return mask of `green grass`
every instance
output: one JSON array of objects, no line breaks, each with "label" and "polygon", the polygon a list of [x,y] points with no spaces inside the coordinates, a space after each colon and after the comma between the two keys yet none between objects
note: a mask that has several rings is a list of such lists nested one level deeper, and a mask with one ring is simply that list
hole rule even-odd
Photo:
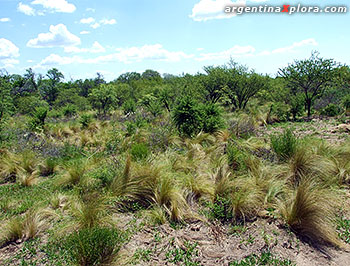
[{"label": "green grass", "polygon": [[342,218],[337,221],[338,222],[337,227],[338,234],[341,239],[348,244],[350,244],[350,220],[348,219]]},{"label": "green grass", "polygon": [[280,258],[274,255],[269,251],[265,251],[258,255],[256,254],[252,254],[239,261],[234,261],[229,263],[229,266],[253,266],[260,265],[279,266],[289,266],[296,265],[291,260],[287,259]]}]

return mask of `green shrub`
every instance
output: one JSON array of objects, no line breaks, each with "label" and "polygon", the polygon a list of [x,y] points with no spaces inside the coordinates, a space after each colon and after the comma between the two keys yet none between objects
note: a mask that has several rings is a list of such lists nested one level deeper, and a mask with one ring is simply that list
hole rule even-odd
[{"label": "green shrub", "polygon": [[277,120],[280,122],[284,122],[288,120],[289,120],[290,107],[289,105],[284,103],[285,102],[277,102],[273,104],[272,111],[272,115],[276,116]]},{"label": "green shrub", "polygon": [[200,132],[202,127],[201,114],[200,106],[194,99],[189,96],[185,96],[180,99],[178,103],[175,107],[173,111],[173,119],[176,126],[180,134],[190,137]]},{"label": "green shrub", "polygon": [[295,154],[297,146],[297,140],[292,130],[291,129],[287,129],[282,133],[275,135],[271,136],[271,146],[275,153],[276,153],[280,160],[285,161],[289,159]]},{"label": "green shrub", "polygon": [[92,120],[92,116],[88,114],[85,114],[81,115],[79,122],[80,122],[82,128],[87,128],[91,122]]},{"label": "green shrub", "polygon": [[345,109],[348,110],[350,109],[350,94],[346,95],[342,100],[342,103]]},{"label": "green shrub", "polygon": [[217,196],[214,202],[209,204],[210,213],[209,211],[209,213],[210,217],[221,221],[224,222],[230,221],[233,219],[233,215],[231,209],[231,204],[230,199],[225,197],[219,196]]},{"label": "green shrub", "polygon": [[31,130],[35,130],[42,129],[45,124],[45,120],[47,116],[48,112],[48,109],[44,107],[40,107],[36,108],[32,118],[29,122],[29,127]]},{"label": "green shrub", "polygon": [[133,113],[135,113],[136,109],[136,104],[134,100],[132,99],[128,99],[122,106],[122,108],[124,112],[125,115]]},{"label": "green shrub", "polygon": [[228,160],[228,164],[235,170],[240,170],[245,168],[245,165],[244,160],[246,156],[244,152],[239,149],[236,144],[231,141],[227,146],[226,148],[226,152]]},{"label": "green shrub", "polygon": [[185,96],[180,99],[178,103],[175,107],[173,111],[173,120],[180,134],[189,137],[191,137],[197,134],[201,131],[211,133],[217,130],[223,126],[222,113],[220,109],[214,104],[200,104],[189,96]]},{"label": "green shrub", "polygon": [[63,107],[62,111],[64,116],[69,117],[73,116],[77,114],[77,108],[76,106],[72,104],[70,104],[66,105],[65,107]]},{"label": "green shrub", "polygon": [[136,143],[132,145],[130,152],[133,159],[133,160],[137,161],[139,160],[143,160],[147,158],[149,156],[150,152],[147,145],[143,143]]},{"label": "green shrub", "polygon": [[82,229],[69,235],[63,242],[63,248],[72,262],[78,265],[86,266],[89,265],[109,265],[113,260],[115,256],[119,250],[123,241],[123,236],[118,230],[114,229],[95,227],[96,228]]},{"label": "green shrub", "polygon": [[304,101],[305,103],[304,97],[301,96],[303,95],[298,95],[294,96],[294,94],[291,98],[290,103],[290,112],[292,115],[294,121],[296,120],[297,116],[298,116],[302,115],[304,108]]},{"label": "green shrub", "polygon": [[330,103],[332,104],[327,105],[321,112],[321,115],[331,116],[331,117],[339,115],[341,111],[341,108],[337,105]]},{"label": "green shrub", "polygon": [[203,131],[207,133],[211,133],[215,132],[221,128],[223,127],[224,123],[222,116],[222,110],[216,105],[212,103],[207,103],[209,104],[205,104],[201,105],[202,113],[201,111],[202,117]]},{"label": "green shrub", "polygon": [[19,98],[16,103],[17,111],[17,112],[21,114],[25,114],[29,115],[30,113],[32,116],[34,111],[35,113],[36,108],[43,107],[48,109],[49,107],[48,103],[45,101],[40,99],[40,97],[36,96],[25,96]]}]

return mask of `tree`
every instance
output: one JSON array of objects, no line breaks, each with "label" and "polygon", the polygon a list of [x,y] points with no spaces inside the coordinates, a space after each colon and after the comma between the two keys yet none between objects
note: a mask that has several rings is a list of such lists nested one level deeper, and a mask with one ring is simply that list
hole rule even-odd
[{"label": "tree", "polygon": [[261,90],[266,89],[268,82],[268,77],[257,74],[253,70],[249,71],[247,67],[240,65],[235,62],[231,60],[227,69],[228,77],[227,85],[225,88],[226,95],[235,109],[245,109],[249,100],[254,96]]},{"label": "tree", "polygon": [[284,68],[279,70],[278,74],[282,77],[287,81],[287,85],[293,90],[297,91],[301,91],[304,95],[305,104],[307,111],[308,118],[311,116],[311,109],[314,102],[317,98],[321,97],[324,91],[328,86],[332,84],[336,71],[334,71],[338,64],[332,59],[325,59],[320,57],[318,52],[314,51],[309,59],[300,60],[296,60],[291,64]]},{"label": "tree", "polygon": [[111,108],[116,102],[116,91],[115,87],[111,84],[101,84],[101,85],[97,87],[92,89],[91,93],[89,95],[90,100],[93,107],[94,108],[98,110],[98,111],[100,115],[103,111],[104,116]]},{"label": "tree", "polygon": [[48,78],[48,80],[43,80],[40,87],[40,90],[43,97],[49,104],[51,104],[56,100],[59,90],[59,85],[62,79],[64,79],[64,75],[59,71],[55,68],[49,69],[46,75]]},{"label": "tree", "polygon": [[28,68],[30,69],[26,69],[26,73],[24,75],[25,81],[26,79],[26,84],[29,88],[28,89],[29,92],[34,92],[38,91],[38,83],[36,79],[36,74],[33,72],[32,68]]},{"label": "tree", "polygon": [[13,101],[11,95],[10,83],[9,82],[8,77],[4,76],[1,73],[0,78],[0,122],[2,122],[5,117],[13,111]]},{"label": "tree", "polygon": [[131,83],[132,81],[136,81],[141,79],[141,75],[139,73],[135,72],[126,72],[128,73],[121,74],[117,79],[118,82],[125,83]]},{"label": "tree", "polygon": [[204,71],[205,71],[207,75],[203,75],[202,78],[202,83],[205,93],[205,97],[208,102],[215,103],[219,101],[219,100],[222,96],[224,92],[224,88],[226,85],[228,80],[227,69],[224,67],[220,67],[207,66],[209,67],[204,67]]}]

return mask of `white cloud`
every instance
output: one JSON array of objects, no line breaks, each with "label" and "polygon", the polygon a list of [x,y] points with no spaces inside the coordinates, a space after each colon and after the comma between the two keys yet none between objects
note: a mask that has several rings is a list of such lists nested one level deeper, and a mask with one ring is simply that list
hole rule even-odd
[{"label": "white cloud", "polygon": [[100,27],[100,24],[96,22],[96,23],[90,25],[91,28],[96,29]]},{"label": "white cloud", "polygon": [[243,6],[246,4],[246,0],[238,0],[234,1],[228,0],[201,0],[196,4],[195,4],[192,10],[192,14],[189,17],[193,19],[195,21],[205,21],[213,19],[220,19],[229,18],[236,15],[235,13],[230,13],[228,14],[224,12],[225,7],[228,6]]},{"label": "white cloud", "polygon": [[90,34],[90,31],[81,31],[80,34],[83,35]]},{"label": "white cloud", "polygon": [[96,41],[95,41],[92,46],[91,48],[87,48],[69,47],[65,47],[64,50],[65,52],[70,53],[102,53],[106,51],[104,47],[99,43]]},{"label": "white cloud", "polygon": [[253,55],[255,52],[255,48],[252,46],[242,46],[236,45],[231,48],[227,50],[219,52],[211,53],[201,53],[200,56],[195,59],[198,61],[212,60],[221,59],[228,60],[232,57],[236,57],[249,56]]},{"label": "white cloud", "polygon": [[63,24],[59,24],[55,26],[51,25],[49,29],[50,32],[46,33],[40,33],[37,38],[29,40],[27,44],[28,47],[36,48],[51,47],[58,47],[75,46],[80,44],[81,42],[80,38],[73,34],[69,32],[65,25]]},{"label": "white cloud", "polygon": [[0,38],[0,63],[2,63],[5,68],[13,67],[15,64],[19,64],[19,62],[16,58],[20,56],[19,52],[19,48],[14,44],[10,41],[6,39],[2,38]]},{"label": "white cloud", "polygon": [[10,20],[10,18],[0,18],[0,22],[9,22]]},{"label": "white cloud", "polygon": [[95,19],[92,17],[88,17],[90,18],[82,18],[80,21],[80,23],[85,24],[91,24],[95,22]]},{"label": "white cloud", "polygon": [[9,59],[19,57],[19,48],[14,44],[10,41],[6,39],[2,38],[0,38],[0,60],[7,59]]},{"label": "white cloud", "polygon": [[25,14],[26,15],[31,16],[35,16],[35,10],[31,7],[28,5],[24,4],[21,2],[20,2],[17,7],[17,10],[20,12]]},{"label": "white cloud", "polygon": [[101,24],[106,25],[113,25],[117,23],[118,22],[114,19],[109,19],[111,20],[106,19],[102,19],[100,22]]},{"label": "white cloud", "polygon": [[103,19],[99,21],[96,21],[95,18],[91,17],[87,18],[82,18],[80,21],[81,24],[89,24],[91,28],[96,29],[100,27],[102,23],[102,25],[113,25],[117,23],[118,22],[114,19]]},{"label": "white cloud", "polygon": [[306,39],[299,42],[294,42],[292,45],[280,48],[275,49],[271,51],[264,51],[259,54],[261,55],[267,55],[285,53],[289,53],[293,51],[297,48],[305,46],[317,46],[318,44],[316,40],[312,38],[308,38],[310,39]]},{"label": "white cloud", "polygon": [[53,12],[72,13],[76,10],[76,8],[74,4],[69,3],[65,0],[35,0],[31,2],[31,4],[36,5],[42,5],[45,9],[52,10]]},{"label": "white cloud", "polygon": [[[141,47],[121,48],[117,49],[116,53],[100,56],[93,58],[83,58],[79,56],[67,57],[61,56],[56,54],[52,54],[47,57],[40,62],[35,68],[45,68],[49,66],[61,65],[74,64],[102,64],[114,62],[118,61],[125,63],[139,62],[143,60],[152,60],[174,62],[193,57],[193,55],[189,55],[183,52],[175,52],[169,51],[165,49],[159,43],[154,45],[145,45]],[[74,49],[72,50],[87,52],[87,50],[81,49]],[[95,49],[97,49],[98,45],[99,44],[95,45]]]}]

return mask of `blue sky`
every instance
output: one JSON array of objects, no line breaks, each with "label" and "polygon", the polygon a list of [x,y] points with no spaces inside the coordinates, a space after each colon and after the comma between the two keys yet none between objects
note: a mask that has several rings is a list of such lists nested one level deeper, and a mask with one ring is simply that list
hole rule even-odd
[{"label": "blue sky", "polygon": [[316,0],[312,1],[278,0],[147,0],[29,0],[0,0],[0,68],[5,68],[8,72],[23,74],[29,66],[37,73],[45,73],[49,69],[55,67],[62,71],[67,79],[90,78],[96,76],[96,72],[102,73],[107,80],[113,80],[123,73],[130,71],[142,72],[146,69],[153,69],[163,73],[179,74],[184,73],[195,73],[202,70],[204,66],[225,64],[232,58],[236,61],[252,68],[261,73],[275,74],[278,70],[294,60],[309,57],[312,50],[318,50],[324,58],[333,58],[341,63],[350,64],[350,48],[350,18],[349,11],[345,14],[295,14],[289,15],[285,13],[273,14],[257,14],[229,15],[224,13],[224,6],[236,3],[247,6],[260,5],[270,5],[281,6],[287,4],[317,5],[321,7],[329,5],[344,5],[350,9],[349,0]]}]

